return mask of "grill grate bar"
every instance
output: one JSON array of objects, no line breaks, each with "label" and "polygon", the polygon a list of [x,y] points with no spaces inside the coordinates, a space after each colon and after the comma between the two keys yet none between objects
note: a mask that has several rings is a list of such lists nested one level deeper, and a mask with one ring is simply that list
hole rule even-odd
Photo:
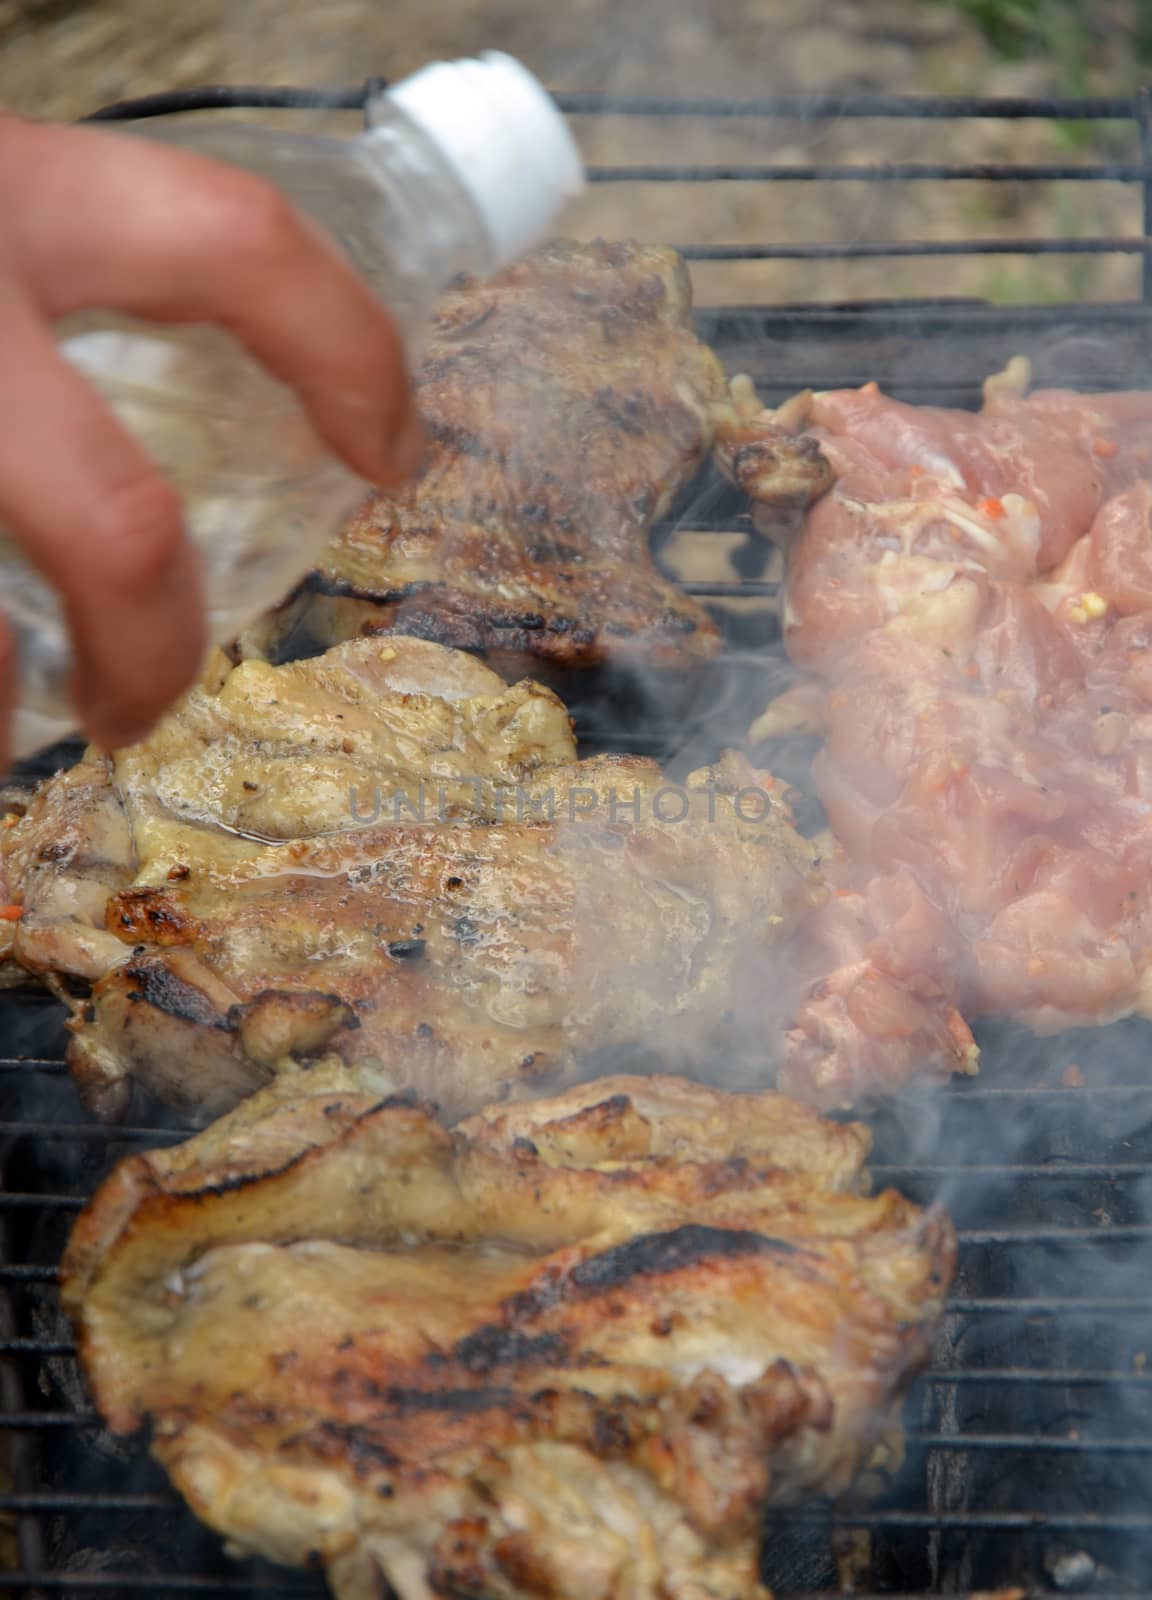
[{"label": "grill grate bar", "polygon": [[1009,1314],[1016,1316],[1050,1314],[1082,1315],[1099,1313],[1141,1315],[1152,1313],[1152,1297],[1131,1298],[1098,1296],[1064,1296],[978,1297],[956,1296],[946,1303],[946,1313],[972,1315],[988,1315]]},{"label": "grill grate bar", "polygon": [[142,1141],[152,1144],[169,1143],[188,1136],[193,1130],[168,1129],[120,1125],[20,1122],[0,1122],[0,1136],[25,1136],[40,1140],[67,1141]]},{"label": "grill grate bar", "polygon": [[768,1522],[835,1528],[868,1528],[1004,1532],[1026,1530],[1113,1533],[1152,1533],[1152,1513],[1114,1513],[1019,1511],[913,1511],[878,1509],[852,1514],[846,1511],[835,1513],[816,1507],[771,1508],[765,1515]]},{"label": "grill grate bar", "polygon": [[[1152,1383],[1152,1371],[1118,1369],[986,1367],[976,1365],[929,1369],[922,1376],[922,1382],[930,1384],[1008,1383],[1025,1385],[1079,1387],[1106,1386],[1142,1388]],[[75,1344],[62,1341],[11,1340],[0,1343],[0,1352],[76,1355]],[[54,1269],[44,1269],[44,1280],[55,1276]]]},{"label": "grill grate bar", "polygon": [[939,1449],[954,1451],[978,1450],[1011,1452],[1015,1451],[1095,1455],[1152,1455],[1152,1438],[1126,1438],[1122,1437],[1078,1438],[1036,1434],[920,1433],[908,1430],[905,1435],[906,1446],[924,1450]]},{"label": "grill grate bar", "polygon": [[899,95],[774,95],[736,101],[703,97],[684,99],[558,91],[555,97],[562,110],[573,115],[675,116],[733,119],[742,117],[791,119],[803,122],[846,119],[909,119],[944,121],[955,119],[1023,120],[1056,118],[1072,121],[1133,121],[1136,116],[1135,102],[1130,97],[981,97],[977,96],[927,97]]},{"label": "grill grate bar", "polygon": [[[1084,1163],[1055,1161],[1048,1163],[1024,1164],[941,1163],[889,1164],[869,1164],[869,1172],[875,1178],[894,1184],[925,1178],[987,1178],[1009,1182],[1024,1180],[1064,1180],[1111,1182],[1152,1177],[1152,1162]],[[90,1196],[86,1194],[0,1192],[0,1210],[51,1209],[82,1209]],[[1069,1230],[1095,1237],[1099,1229]],[[115,1132],[122,1137],[131,1131],[120,1128]],[[178,1138],[180,1134],[169,1131],[165,1137]]]},{"label": "grill grate bar", "polygon": [[[152,1600],[169,1593],[237,1593],[300,1597],[327,1594],[303,1577],[295,1578],[291,1571],[275,1578],[261,1574],[239,1578],[198,1578],[177,1574],[28,1572],[0,1575],[0,1594],[15,1593],[25,1588],[51,1591],[78,1590],[107,1593],[146,1592]],[[1106,1590],[1091,1588],[1091,1600],[1152,1600],[1152,1589]],[[852,1600],[923,1600],[923,1592],[868,1591],[852,1588]],[[1029,1586],[1029,1600],[1066,1600],[1067,1591]],[[829,1591],[790,1592],[787,1600],[828,1600]],[[968,1600],[966,1593],[955,1600]]]},{"label": "grill grate bar", "polygon": [[295,86],[211,86],[147,95],[102,107],[81,120],[87,122],[126,120],[234,107],[276,109],[358,110],[364,106],[370,92],[386,86],[383,79],[363,85],[326,89]]},{"label": "grill grate bar", "polygon": [[1142,1387],[1152,1384],[1152,1372],[1119,1369],[986,1367],[973,1366],[968,1367],[931,1368],[923,1374],[923,1382],[936,1384],[1001,1383],[1042,1386],[1064,1386],[1071,1387],[1094,1386]]},{"label": "grill grate bar", "polygon": [[[915,398],[919,401],[946,406],[953,405],[957,396],[968,396],[974,404],[980,404],[983,379],[955,377],[939,379],[912,377],[898,373],[889,375],[878,369],[868,373],[855,373],[843,376],[832,373],[820,381],[822,390],[858,389],[874,381],[885,394],[895,398]],[[759,372],[749,367],[748,375],[760,393],[792,395],[805,386],[799,376],[790,379],[786,370]],[[747,532],[752,523],[750,518],[740,525],[725,526],[715,522],[695,524],[673,520],[670,525],[673,529],[709,533],[730,533]],[[1086,392],[1115,392],[1115,387],[1105,379],[1086,381],[1081,387]]]},{"label": "grill grate bar", "polygon": [[[241,1578],[201,1577],[180,1574],[144,1575],[137,1573],[66,1573],[18,1572],[9,1576],[0,1575],[0,1594],[34,1591],[87,1591],[103,1593],[145,1593],[154,1600],[168,1593],[187,1593],[215,1595],[225,1593],[250,1594],[257,1593],[272,1596],[314,1596],[327,1593],[302,1577],[294,1582],[291,1573],[279,1577],[247,1576]],[[1142,1600],[1141,1595],[1129,1595],[1126,1600]],[[1093,1600],[1109,1600],[1094,1595]]]},{"label": "grill grate bar", "polygon": [[165,1492],[123,1493],[68,1491],[45,1491],[0,1494],[0,1510],[21,1514],[59,1512],[77,1512],[94,1509],[105,1512],[130,1513],[145,1511],[168,1511],[182,1503],[174,1491]]},{"label": "grill grate bar", "polygon": [[[997,1434],[925,1432],[907,1429],[904,1435],[906,1446],[924,1449],[1048,1452],[1052,1453],[1152,1455],[1152,1437],[1130,1437],[1116,1436],[1084,1437],[1038,1433]],[[99,1413],[94,1410],[71,1412],[12,1411],[0,1414],[0,1431],[32,1432],[93,1431],[104,1426]]]},{"label": "grill grate bar", "polygon": [[684,591],[696,597],[713,598],[727,597],[742,598],[776,597],[780,588],[777,582],[765,580],[719,581],[688,581],[679,585]]},{"label": "grill grate bar", "polygon": [[[1152,1532],[1152,1513],[1112,1513],[1024,1511],[917,1511],[893,1509],[863,1509],[856,1515],[813,1506],[769,1509],[767,1520],[819,1526],[979,1530],[1015,1530],[1033,1528],[1065,1531]],[[0,1495],[0,1510],[21,1513],[73,1513],[96,1510],[105,1513],[128,1513],[171,1510],[182,1503],[175,1493],[96,1493],[54,1491]]]},{"label": "grill grate bar", "polygon": [[946,240],[898,240],[766,245],[746,244],[707,245],[682,243],[673,247],[688,261],[795,260],[806,261],[935,257],[1076,255],[1087,256],[1118,254],[1145,255],[1152,251],[1152,239],[1140,236],[1118,236],[1094,238],[985,238],[968,241]]},{"label": "grill grate bar", "polygon": [[978,1103],[985,1100],[1000,1101],[1015,1099],[1022,1100],[1029,1104],[1048,1104],[1055,1100],[1086,1107],[1093,1099],[1152,1097],[1152,1082],[1086,1085],[1083,1089],[1042,1084],[1030,1085],[1008,1085],[950,1086],[944,1090],[944,1095],[955,1103]]},{"label": "grill grate bar", "polygon": [[[765,337],[779,337],[809,327],[828,333],[841,329],[845,334],[870,328],[885,332],[903,332],[910,324],[919,334],[960,333],[966,328],[1017,334],[1023,329],[1063,326],[1073,319],[1078,327],[1096,325],[1144,325],[1152,321],[1152,306],[1135,301],[1082,302],[1073,304],[992,305],[969,301],[961,309],[930,302],[909,301],[869,305],[778,305],[768,313],[758,313],[758,324]],[[726,307],[711,313],[704,306],[698,310],[702,321],[711,314],[735,317],[757,315],[756,308]]]},{"label": "grill grate bar", "polygon": [[1127,1242],[1152,1238],[1152,1223],[1118,1225],[1102,1223],[1096,1227],[1060,1227],[1032,1226],[985,1229],[959,1228],[956,1235],[962,1244],[978,1246],[994,1245],[999,1247],[1044,1244],[1074,1245]]},{"label": "grill grate bar", "polygon": [[1060,1179],[1112,1180],[1122,1178],[1142,1178],[1152,1176],[1152,1162],[1080,1163],[1057,1158],[1049,1163],[1022,1164],[1002,1163],[949,1163],[869,1164],[869,1172],[890,1182],[919,1177],[983,1177],[1008,1180],[1027,1179]]},{"label": "grill grate bar", "polygon": [[96,1410],[76,1410],[66,1412],[16,1411],[0,1412],[0,1430],[33,1431],[68,1429],[81,1430],[101,1427],[101,1420]]},{"label": "grill grate bar", "polygon": [[[574,91],[554,91],[557,102],[567,114],[713,118],[770,117],[808,122],[847,119],[911,119],[936,121],[960,118],[1015,120],[1058,118],[1071,121],[1127,121],[1136,119],[1135,101],[1126,97],[946,97],[831,95],[778,95],[740,101],[614,95]],[[234,107],[349,110],[361,110],[369,98],[387,87],[387,80],[379,76],[359,85],[316,88],[297,86],[207,86],[143,96],[99,108],[82,121],[122,120]]]},{"label": "grill grate bar", "polygon": [[[943,1314],[953,1316],[990,1316],[1005,1315],[1030,1317],[1051,1315],[1080,1316],[1146,1316],[1152,1314],[1152,1298],[1129,1299],[1102,1297],[1044,1297],[1040,1296],[981,1298],[958,1296],[946,1302]],[[24,1336],[0,1340],[0,1355],[75,1356],[78,1348],[73,1341]],[[1140,1374],[1112,1374],[1086,1371],[1079,1374],[1079,1381],[1102,1382],[1113,1380],[1136,1381]],[[974,1368],[970,1375],[961,1368],[929,1375],[935,1380],[943,1381],[950,1376],[977,1378],[982,1370]],[[1013,1369],[1001,1377],[1027,1378],[1029,1374]],[[1057,1373],[1055,1381],[1073,1381],[1074,1373]],[[44,1282],[55,1276],[55,1269],[43,1267]],[[1030,1375],[1038,1381],[1048,1378],[1048,1374],[1041,1370]]]},{"label": "grill grate bar", "polygon": [[[213,1577],[207,1578],[181,1574],[145,1575],[137,1573],[66,1573],[19,1572],[8,1576],[0,1576],[0,1594],[28,1591],[87,1591],[103,1593],[145,1593],[154,1599],[168,1593],[187,1593],[215,1595],[223,1593],[251,1594],[256,1593],[272,1596],[314,1596],[325,1592],[303,1578],[294,1582],[291,1573],[274,1579],[261,1576],[234,1578]],[[1129,1596],[1127,1600],[1141,1600],[1140,1595]]]},{"label": "grill grate bar", "polygon": [[[1073,1316],[1152,1316],[1152,1297],[1133,1299],[1101,1297],[1010,1297],[982,1298],[959,1296],[946,1301],[945,1316],[993,1316],[1004,1315],[1031,1317],[1052,1315]],[[0,1339],[0,1355],[24,1355],[76,1357],[78,1347],[71,1341],[28,1336]],[[1085,1381],[1106,1381],[1103,1375],[1083,1374]],[[945,1376],[938,1374],[941,1382]]]},{"label": "grill grate bar", "polygon": [[873,166],[849,164],[814,164],[805,166],[738,164],[672,166],[651,164],[600,166],[586,169],[591,181],[600,183],[633,182],[679,182],[702,183],[736,181],[775,182],[801,182],[814,181],[875,183],[933,181],[1047,182],[1056,181],[1115,182],[1130,183],[1152,181],[1152,166],[1130,162],[1094,165],[1069,163],[1032,164],[974,163],[889,163]]},{"label": "grill grate bar", "polygon": [[40,1356],[57,1355],[74,1357],[78,1352],[75,1342],[28,1336],[0,1339],[0,1356],[18,1354],[34,1354]]},{"label": "grill grate bar", "polygon": [[[938,1101],[964,1105],[988,1100],[999,1101],[1021,1099],[1031,1104],[1046,1104],[1059,1100],[1088,1110],[1095,1099],[1152,1098],[1152,1082],[1128,1084],[1100,1084],[1074,1088],[1039,1085],[1028,1087],[1015,1086],[943,1087],[936,1093]],[[40,1122],[11,1120],[0,1121],[0,1137],[31,1137],[41,1140],[149,1141],[165,1144],[191,1135],[196,1129],[95,1123]],[[871,1170],[878,1172],[995,1172],[1032,1174],[1033,1168],[1014,1166],[993,1167],[933,1165],[902,1166],[877,1164]],[[1075,1165],[1050,1169],[1077,1176],[1100,1175],[1135,1170],[1139,1164],[1125,1162]],[[44,1064],[52,1070],[61,1070],[61,1063],[49,1061]],[[16,1070],[25,1064],[9,1060],[9,1070]],[[732,584],[732,592],[746,593],[746,587]],[[1036,1175],[1050,1170],[1046,1165],[1034,1168]]]},{"label": "grill grate bar", "polygon": [[[1152,1224],[1114,1224],[1102,1223],[1097,1227],[1046,1227],[956,1228],[956,1236],[961,1245],[980,1247],[1030,1246],[1040,1244],[1069,1246],[1127,1243],[1152,1237]],[[56,1275],[56,1268],[48,1265],[28,1264],[19,1266],[0,1265],[0,1281],[52,1281]],[[68,1209],[79,1210],[80,1206],[72,1206]]]}]

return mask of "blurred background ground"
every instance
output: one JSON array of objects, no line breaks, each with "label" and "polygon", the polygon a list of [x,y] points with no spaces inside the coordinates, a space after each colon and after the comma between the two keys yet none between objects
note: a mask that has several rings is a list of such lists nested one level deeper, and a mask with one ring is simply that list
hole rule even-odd
[{"label": "blurred background ground", "polygon": [[[77,0],[0,0],[0,104],[29,115],[71,117],[120,97],[211,82],[341,83],[378,73],[396,77],[431,58],[498,46],[519,55],[556,88],[742,98],[773,92],[881,91],[919,94],[1126,93],[1152,72],[1152,4],[1147,0]],[[1135,185],[1064,182],[1041,185],[965,183],[886,186],[735,183],[608,186],[595,191],[572,220],[573,229],[681,243],[1128,234],[1141,232],[1141,198]],[[1132,124],[835,122],[814,127],[778,122],[583,118],[578,127],[587,154],[596,162],[874,160],[1090,161],[1103,154],[1137,158]],[[1127,297],[1137,285],[1136,259],[1061,257],[1038,263],[1004,256],[981,262],[742,263],[696,268],[698,296],[704,302],[831,299],[884,294],[977,294],[1006,302]]]}]

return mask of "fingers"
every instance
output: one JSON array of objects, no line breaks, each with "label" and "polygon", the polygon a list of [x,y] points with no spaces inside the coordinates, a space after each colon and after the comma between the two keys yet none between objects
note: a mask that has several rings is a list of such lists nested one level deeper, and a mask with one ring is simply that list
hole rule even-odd
[{"label": "fingers", "polygon": [[213,322],[230,330],[263,364],[297,390],[324,442],[369,481],[386,486],[408,475],[418,463],[422,439],[408,383],[402,345],[394,322],[341,254],[267,183],[184,151],[106,131],[0,122],[0,205],[8,264],[50,317],[99,306],[166,322]]},{"label": "fingers", "polygon": [[[298,392],[324,442],[363,476],[379,484],[393,483],[416,469],[422,444],[396,325],[336,249],[263,182],[183,151],[103,131],[28,124],[0,116],[0,519],[21,542],[32,562],[61,593],[76,648],[76,703],[91,736],[112,746],[138,738],[193,677],[202,648],[198,563],[183,535],[177,494],[78,374],[58,354],[46,323],[83,309],[116,310],[158,321],[215,323],[231,331],[261,362]],[[0,639],[0,692],[5,672]]]},{"label": "fingers", "polygon": [[88,732],[96,741],[113,747],[138,739],[194,676],[204,647],[197,556],[183,537],[180,498],[146,455],[122,429],[87,383],[62,359],[36,311],[19,292],[0,288],[0,520],[19,540],[30,561],[60,591],[75,646],[74,702]]}]

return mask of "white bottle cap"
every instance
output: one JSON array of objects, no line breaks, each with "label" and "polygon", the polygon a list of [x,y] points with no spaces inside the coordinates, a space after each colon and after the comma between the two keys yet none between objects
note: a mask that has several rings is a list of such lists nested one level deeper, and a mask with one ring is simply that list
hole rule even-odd
[{"label": "white bottle cap", "polygon": [[561,112],[538,80],[511,56],[489,51],[480,58],[431,64],[389,90],[387,96],[436,145],[473,200],[493,247],[489,272],[508,265],[543,238],[565,205],[584,189],[583,161]]}]

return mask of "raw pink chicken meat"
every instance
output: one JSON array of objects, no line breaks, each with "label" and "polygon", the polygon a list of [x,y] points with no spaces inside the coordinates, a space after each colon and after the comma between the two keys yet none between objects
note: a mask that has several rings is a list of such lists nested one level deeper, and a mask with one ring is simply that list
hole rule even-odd
[{"label": "raw pink chicken meat", "polygon": [[784,621],[788,652],[811,676],[771,708],[753,732],[759,738],[798,723],[797,707],[825,733],[813,773],[836,841],[830,873],[834,893],[808,930],[802,965],[827,975],[807,989],[790,1033],[781,1086],[828,1106],[849,1105],[919,1074],[975,1070],[977,1053],[964,1018],[1011,1014],[1042,1034],[1152,1009],[1152,394],[1092,396],[1055,391],[1026,394],[1027,372],[1017,363],[988,385],[980,414],[911,407],[886,398],[874,387],[813,397],[806,424],[838,474],[790,551]]}]

